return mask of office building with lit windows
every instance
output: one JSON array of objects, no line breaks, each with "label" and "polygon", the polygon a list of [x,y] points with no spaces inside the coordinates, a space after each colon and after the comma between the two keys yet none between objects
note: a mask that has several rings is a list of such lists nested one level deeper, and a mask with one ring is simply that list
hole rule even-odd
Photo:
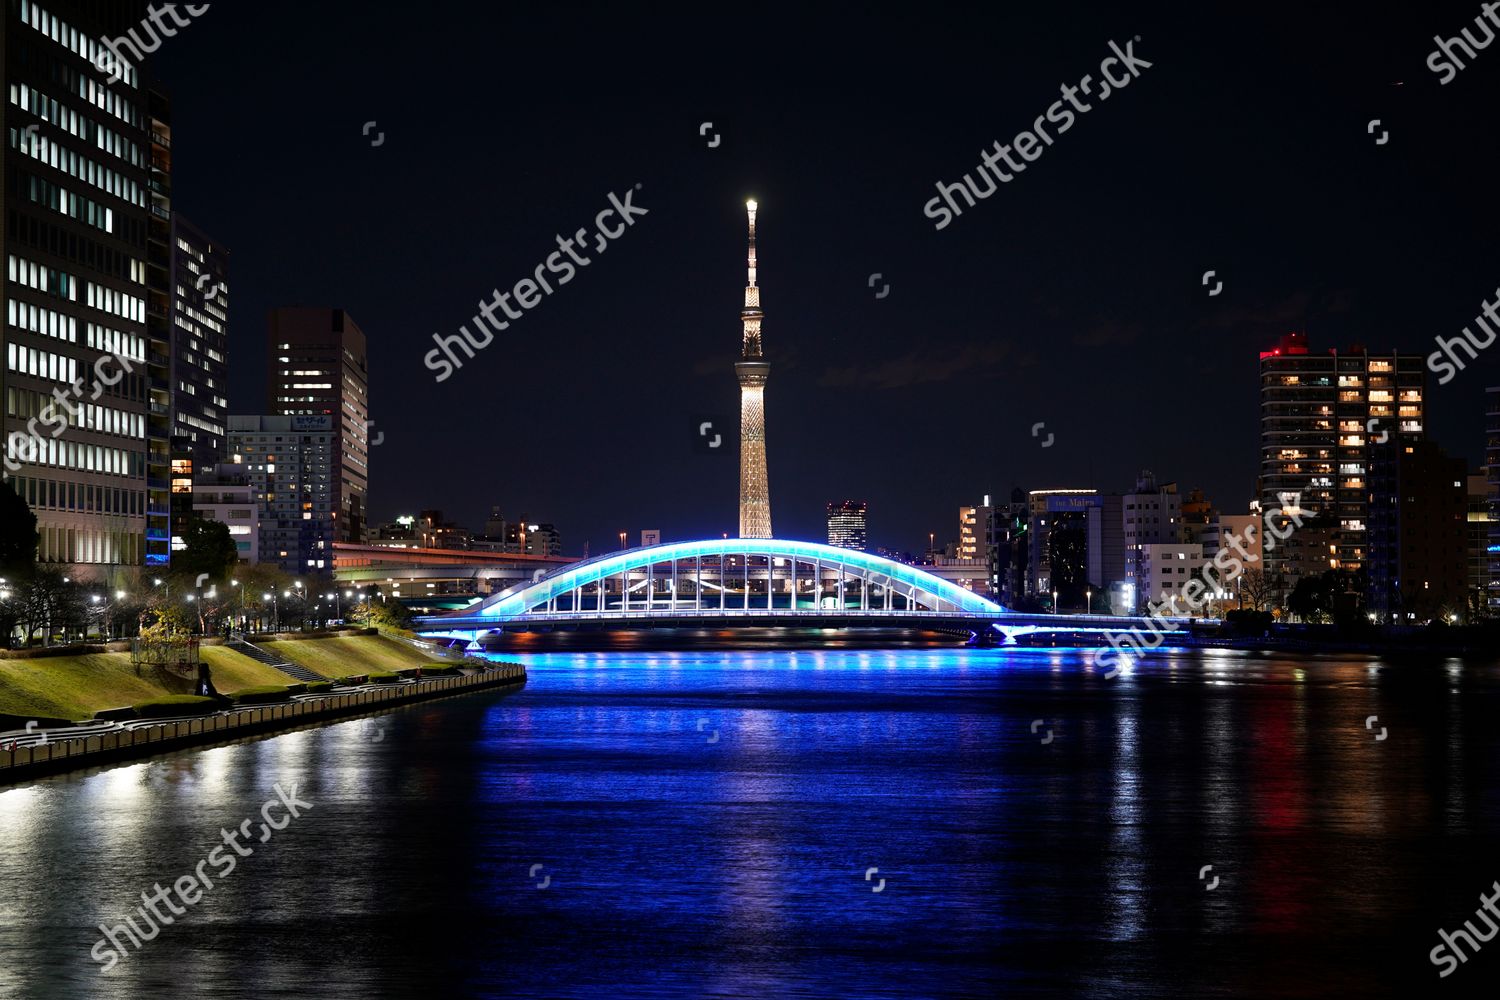
[{"label": "office building with lit windows", "polygon": [[260,561],[259,543],[260,537],[259,505],[256,498],[256,487],[251,484],[244,465],[226,464],[196,468],[192,498],[192,515],[201,519],[216,521],[226,526],[242,563],[252,566]]},{"label": "office building with lit windows", "polygon": [[[1294,333],[1283,337],[1276,348],[1260,353],[1261,399],[1261,451],[1258,495],[1265,509],[1282,508],[1282,494],[1296,494],[1302,510],[1317,516],[1336,530],[1334,568],[1358,572],[1368,564],[1369,471],[1371,442],[1388,441],[1413,442],[1425,439],[1426,364],[1420,355],[1374,354],[1359,346],[1347,351],[1310,352],[1305,335]],[[1289,592],[1296,584],[1286,546],[1267,552],[1265,571]]]},{"label": "office building with lit windows", "polygon": [[229,289],[229,251],[177,212],[172,220],[173,247],[172,268],[172,341],[171,364],[172,398],[171,430],[174,451],[187,451],[196,468],[205,469],[224,460],[228,412],[227,387],[227,352]]},{"label": "office building with lit windows", "polygon": [[231,461],[247,483],[256,506],[258,529],[257,546],[260,562],[273,563],[293,574],[330,575],[333,567],[333,546],[338,499],[334,459],[337,434],[332,416],[230,416],[228,423],[228,443]]},{"label": "office building with lit windows", "polygon": [[829,545],[860,551],[865,551],[867,547],[867,505],[866,501],[845,500],[838,502],[831,502],[826,505],[827,523],[827,541]]},{"label": "office building with lit windows", "polygon": [[990,560],[990,548],[993,532],[994,507],[990,496],[986,495],[980,505],[961,507],[959,513],[960,527],[958,547],[958,558],[965,560],[980,560],[988,564]]},{"label": "office building with lit windows", "polygon": [[[133,68],[118,83],[91,62],[100,50],[99,37],[120,34],[144,16],[143,5],[7,0],[0,25],[0,70],[6,89],[0,116],[4,178],[0,255],[4,260],[3,370],[5,474],[37,515],[41,562],[79,567],[166,561],[165,450],[161,465],[149,467],[153,383],[148,354],[148,233],[153,211],[169,211],[156,187],[168,188],[170,163],[155,163],[155,100]],[[155,488],[161,503],[147,496]]]},{"label": "office building with lit windows", "polygon": [[268,341],[268,413],[285,416],[327,416],[332,422],[334,452],[332,458],[335,483],[334,539],[343,542],[360,542],[365,540],[369,475],[369,436],[368,369],[365,335],[343,309],[294,307],[274,310],[270,317]]}]

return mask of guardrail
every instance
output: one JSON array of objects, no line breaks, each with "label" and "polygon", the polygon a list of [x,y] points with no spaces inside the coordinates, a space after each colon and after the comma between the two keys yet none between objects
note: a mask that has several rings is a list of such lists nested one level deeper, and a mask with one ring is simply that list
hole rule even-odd
[{"label": "guardrail", "polygon": [[49,772],[110,763],[134,757],[180,749],[198,744],[226,740],[433,698],[465,693],[474,690],[525,682],[526,668],[518,664],[501,664],[482,673],[453,677],[438,677],[401,684],[375,685],[287,702],[238,708],[200,718],[153,721],[139,720],[106,733],[88,732],[70,738],[50,729],[45,733],[47,743],[28,746],[0,746],[0,784],[24,780]]}]

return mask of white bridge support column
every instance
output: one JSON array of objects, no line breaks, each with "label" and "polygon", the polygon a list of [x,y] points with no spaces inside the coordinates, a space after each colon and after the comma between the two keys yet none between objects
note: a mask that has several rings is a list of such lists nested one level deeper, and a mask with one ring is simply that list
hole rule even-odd
[{"label": "white bridge support column", "polygon": [[750,591],[749,556],[747,554],[742,557],[744,561],[743,564],[744,589],[743,610],[747,611],[750,610]]},{"label": "white bridge support column", "polygon": [[654,563],[647,566],[646,594],[646,611],[648,615],[652,612],[654,593]]},{"label": "white bridge support column", "polygon": [[814,591],[814,603],[816,609],[821,610],[822,584],[822,568],[821,559],[816,559],[814,565],[814,578],[815,582]]},{"label": "white bridge support column", "polygon": [[702,611],[702,582],[701,567],[702,559],[701,554],[695,556],[695,571],[694,575],[695,585],[695,611]]}]

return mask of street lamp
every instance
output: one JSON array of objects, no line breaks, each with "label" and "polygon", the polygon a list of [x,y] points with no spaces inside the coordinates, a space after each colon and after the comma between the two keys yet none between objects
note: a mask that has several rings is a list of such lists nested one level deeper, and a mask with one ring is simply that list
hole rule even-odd
[{"label": "street lamp", "polygon": [[1058,604],[1058,592],[1055,588],[1052,592],[1053,611],[1054,615],[1059,613]]},{"label": "street lamp", "polygon": [[620,547],[623,552],[626,547],[627,532],[623,531],[619,532],[620,542]]},{"label": "street lamp", "polygon": [[1091,605],[1092,591],[1090,587],[1089,589],[1086,589],[1086,598],[1087,602],[1086,609],[1086,614],[1091,615]]},{"label": "street lamp", "polygon": [[279,631],[280,627],[279,622],[279,603],[274,592],[268,592],[263,594],[263,600],[270,600],[273,604],[273,630]]}]

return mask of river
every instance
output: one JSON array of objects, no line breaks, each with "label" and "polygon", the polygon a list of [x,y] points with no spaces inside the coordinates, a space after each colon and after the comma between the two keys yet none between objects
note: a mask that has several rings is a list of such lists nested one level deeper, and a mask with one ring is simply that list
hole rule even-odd
[{"label": "river", "polygon": [[[1078,650],[769,650],[518,654],[532,679],[518,695],[479,694],[399,709],[384,715],[0,789],[0,997],[752,997],[1222,997],[1442,995],[1485,985],[1500,966],[1500,939],[1444,980],[1428,957],[1440,928],[1459,927],[1500,873],[1500,670],[1493,665],[1217,652],[1162,654],[1109,680]],[[308,804],[246,849],[199,899],[138,949],[116,933],[125,954],[102,974],[100,924],[119,926],[148,893],[193,872],[243,819],[254,835],[278,786]]]}]

